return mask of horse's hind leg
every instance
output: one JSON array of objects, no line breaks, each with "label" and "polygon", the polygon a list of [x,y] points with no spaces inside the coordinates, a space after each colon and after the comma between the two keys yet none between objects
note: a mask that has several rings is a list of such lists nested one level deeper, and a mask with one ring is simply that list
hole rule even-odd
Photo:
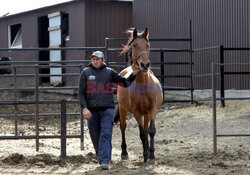
[{"label": "horse's hind leg", "polygon": [[153,120],[151,120],[149,128],[150,142],[149,155],[149,159],[155,159],[154,150],[155,152],[154,143],[154,138],[156,131],[155,125],[155,121]]},{"label": "horse's hind leg", "polygon": [[122,143],[121,145],[122,151],[121,155],[122,159],[127,159],[128,157],[127,148],[125,135],[126,125],[126,119],[127,111],[123,110],[120,106],[119,110],[120,114],[120,126],[122,137]]}]

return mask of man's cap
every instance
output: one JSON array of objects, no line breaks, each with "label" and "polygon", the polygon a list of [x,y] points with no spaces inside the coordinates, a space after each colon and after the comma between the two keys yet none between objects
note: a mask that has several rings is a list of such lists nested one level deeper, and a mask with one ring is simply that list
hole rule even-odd
[{"label": "man's cap", "polygon": [[91,58],[94,56],[96,56],[96,57],[104,59],[104,54],[100,51],[95,51],[94,53],[93,51]]}]

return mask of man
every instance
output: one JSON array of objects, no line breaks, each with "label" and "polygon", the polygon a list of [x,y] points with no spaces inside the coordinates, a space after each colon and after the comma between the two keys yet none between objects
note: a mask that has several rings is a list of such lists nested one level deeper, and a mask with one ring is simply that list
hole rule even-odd
[{"label": "man", "polygon": [[111,142],[112,138],[112,133],[114,121],[114,104],[112,86],[116,83],[122,86],[127,87],[132,84],[136,77],[136,73],[139,73],[139,68],[135,66],[132,67],[133,71],[129,77],[125,78],[121,76],[114,70],[106,66],[105,62],[104,55],[101,51],[95,51],[91,57],[91,62],[81,73],[79,81],[79,100],[82,111],[84,118],[88,121],[88,125],[90,136],[100,164],[101,168],[105,170],[109,169],[108,163],[111,159],[111,154],[112,146]]}]

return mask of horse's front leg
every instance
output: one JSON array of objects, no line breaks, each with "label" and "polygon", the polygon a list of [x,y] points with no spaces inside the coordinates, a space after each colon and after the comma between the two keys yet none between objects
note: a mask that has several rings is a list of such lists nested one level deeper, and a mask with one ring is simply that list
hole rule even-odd
[{"label": "horse's front leg", "polygon": [[148,136],[143,127],[141,126],[139,126],[140,132],[140,136],[143,146],[143,153],[144,161],[142,162],[146,163],[148,159],[148,147],[149,149],[148,140]]},{"label": "horse's front leg", "polygon": [[150,142],[149,155],[149,159],[155,159],[154,150],[155,152],[154,143],[154,138],[156,131],[155,125],[155,121],[153,120],[151,120],[149,128]]},{"label": "horse's front leg", "polygon": [[119,109],[120,115],[120,126],[122,137],[122,143],[121,145],[122,151],[121,155],[122,159],[127,159],[128,157],[127,148],[125,135],[126,125],[126,118],[127,112],[120,107]]},{"label": "horse's front leg", "polygon": [[142,121],[141,123],[142,117],[143,116],[135,116],[136,119],[139,126],[140,136],[141,142],[142,140],[143,149],[143,153],[144,161],[142,162],[146,163],[148,159],[148,151],[149,147],[148,138],[148,120],[147,116],[144,116],[144,128],[142,125]]}]

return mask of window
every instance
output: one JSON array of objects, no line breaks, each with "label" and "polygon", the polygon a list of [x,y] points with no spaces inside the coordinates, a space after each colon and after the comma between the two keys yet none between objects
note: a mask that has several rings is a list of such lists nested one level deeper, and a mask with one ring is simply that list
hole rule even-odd
[{"label": "window", "polygon": [[22,48],[22,31],[21,24],[17,24],[13,25],[10,25],[9,28],[9,47],[12,48]]},{"label": "window", "polygon": [[62,21],[61,26],[62,32],[62,36],[65,41],[69,41],[69,14],[67,13],[62,13]]}]

